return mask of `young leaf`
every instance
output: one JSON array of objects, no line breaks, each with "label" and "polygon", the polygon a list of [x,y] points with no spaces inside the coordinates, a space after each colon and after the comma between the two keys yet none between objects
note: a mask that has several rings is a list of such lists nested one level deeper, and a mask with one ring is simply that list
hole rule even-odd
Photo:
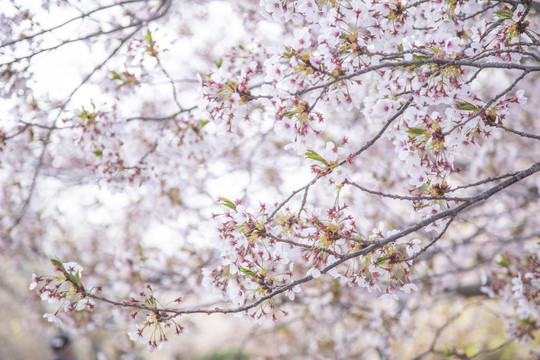
[{"label": "young leaf", "polygon": [[110,79],[115,80],[121,80],[122,78],[120,74],[115,71],[112,71],[112,78]]},{"label": "young leaf", "polygon": [[507,260],[504,256],[502,256],[500,262],[499,260],[498,264],[506,268],[508,268],[509,264],[508,258]]},{"label": "young leaf", "polygon": [[289,112],[284,112],[280,115],[290,118],[292,118],[295,114],[295,112],[293,111],[287,111]]},{"label": "young leaf", "polygon": [[153,45],[153,41],[152,36],[150,29],[147,29],[147,35],[144,37],[150,45]]},{"label": "young leaf", "polygon": [[325,159],[315,152],[311,150],[308,150],[305,154],[307,158],[317,161],[321,162],[326,165],[328,165],[327,161]]},{"label": "young leaf", "polygon": [[86,120],[88,118],[88,114],[89,114],[87,110],[83,107],[82,110],[81,114],[78,116],[80,117],[84,120]]},{"label": "young leaf", "polygon": [[478,107],[470,103],[466,102],[457,102],[458,108],[459,110],[474,111],[476,112],[480,110]]},{"label": "young leaf", "polygon": [[156,302],[154,298],[147,298],[143,301],[147,304],[152,307],[156,307]]},{"label": "young leaf", "polygon": [[80,284],[80,273],[78,270],[75,275],[73,275],[69,276],[71,281],[72,281],[76,284]]},{"label": "young leaf", "polygon": [[454,351],[453,351],[450,349],[446,349],[443,354],[443,356],[448,357],[452,356],[454,355]]},{"label": "young leaf", "polygon": [[225,206],[230,208],[235,211],[236,211],[236,205],[235,203],[226,198],[220,198],[219,201],[219,203]]},{"label": "young leaf", "polygon": [[289,59],[295,56],[297,54],[289,47],[285,47],[285,51],[282,55],[288,59]]},{"label": "young leaf", "polygon": [[252,277],[257,278],[257,274],[254,272],[248,269],[243,268],[239,268],[239,270],[243,273]]},{"label": "young leaf", "polygon": [[495,11],[495,16],[500,19],[508,19],[506,20],[512,19],[513,15],[513,13],[511,10],[507,9],[505,10],[503,10]]},{"label": "young leaf", "polygon": [[407,129],[406,132],[412,134],[413,136],[417,136],[421,135],[426,134],[429,132],[425,129],[415,127],[411,127]]},{"label": "young leaf", "polygon": [[65,269],[63,263],[58,259],[53,259],[51,258],[50,260],[54,266],[58,267],[59,268],[64,272],[65,272]]}]

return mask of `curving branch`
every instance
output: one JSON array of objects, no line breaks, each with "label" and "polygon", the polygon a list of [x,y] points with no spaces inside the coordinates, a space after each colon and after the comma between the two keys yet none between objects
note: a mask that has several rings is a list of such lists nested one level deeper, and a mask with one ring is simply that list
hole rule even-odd
[{"label": "curving branch", "polygon": [[[320,270],[320,274],[325,274],[340,265],[352,259],[366,255],[375,250],[406,236],[419,230],[443,218],[451,218],[442,232],[440,236],[435,238],[433,242],[437,241],[448,227],[452,220],[454,218],[476,203],[483,201],[500,192],[512,185],[540,171],[540,161],[526,169],[518,172],[512,177],[473,197],[468,201],[451,209],[438,213],[418,222],[411,226],[377,241],[361,249],[342,256],[336,261]],[[162,308],[149,306],[137,303],[121,302],[115,301],[86,291],[82,285],[70,280],[69,275],[67,278],[84,298],[89,298],[114,305],[125,307],[136,308],[153,312],[166,313],[166,316],[161,315],[162,320],[169,320],[180,315],[195,314],[214,314],[219,313],[224,314],[245,312],[256,307],[264,302],[273,298],[297,286],[309,282],[315,278],[311,275],[307,275],[274,290],[270,293],[246,305],[233,308],[222,308],[216,307],[212,309],[184,309]]]}]

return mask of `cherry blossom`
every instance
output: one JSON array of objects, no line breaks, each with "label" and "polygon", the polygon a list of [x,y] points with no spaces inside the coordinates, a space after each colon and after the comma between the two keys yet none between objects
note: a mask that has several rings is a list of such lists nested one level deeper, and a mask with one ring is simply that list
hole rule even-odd
[{"label": "cherry blossom", "polygon": [[[396,1],[234,0],[226,3],[155,0],[83,3],[41,1],[38,6],[16,1],[0,17],[0,75],[6,84],[0,92],[5,104],[0,120],[1,243],[7,258],[50,259],[50,273],[24,269],[30,288],[48,307],[46,320],[76,329],[100,328],[109,318],[127,330],[127,339],[144,344],[149,352],[175,344],[170,335],[186,336],[192,314],[233,314],[261,326],[289,327],[278,356],[285,358],[386,358],[444,356],[474,357],[498,349],[489,342],[442,335],[470,303],[482,309],[500,305],[497,327],[506,330],[507,343],[525,343],[532,357],[539,327],[539,249],[538,245],[539,127],[535,118],[539,96],[539,4],[535,1]],[[425,327],[430,339],[418,339],[414,329]],[[480,352],[459,349],[464,342]],[[411,339],[412,349],[406,349],[402,339]]]}]

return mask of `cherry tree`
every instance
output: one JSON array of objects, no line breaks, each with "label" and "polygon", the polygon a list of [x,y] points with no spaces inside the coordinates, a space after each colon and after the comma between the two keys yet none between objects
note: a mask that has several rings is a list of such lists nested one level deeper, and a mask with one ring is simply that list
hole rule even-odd
[{"label": "cherry tree", "polygon": [[[273,323],[291,329],[271,356],[317,358],[388,358],[444,356],[467,358],[523,345],[527,354],[538,353],[537,333],[540,326],[540,176],[540,128],[535,113],[540,102],[539,4],[532,1],[431,1],[249,0],[221,2],[156,0],[96,1],[41,1],[39,5],[14,0],[2,6],[0,48],[3,112],[0,122],[1,242],[4,257],[50,259],[49,271],[34,270],[30,289],[52,304],[46,320],[82,331],[120,324],[128,337],[153,351],[184,335],[192,314],[231,314],[259,324]],[[444,331],[470,308],[488,310],[503,323],[505,336],[467,344]]]}]

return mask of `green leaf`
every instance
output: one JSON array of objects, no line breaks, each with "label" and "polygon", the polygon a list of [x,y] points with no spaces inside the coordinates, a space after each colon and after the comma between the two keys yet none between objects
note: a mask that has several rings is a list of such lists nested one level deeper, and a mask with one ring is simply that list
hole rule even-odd
[{"label": "green leaf", "polygon": [[201,120],[200,122],[199,120],[198,127],[201,128],[202,128],[210,122],[209,120]]},{"label": "green leaf", "polygon": [[364,259],[363,263],[363,267],[364,267],[368,268],[371,263],[371,258],[370,256],[366,256]]},{"label": "green leaf", "polygon": [[386,256],[382,256],[378,258],[377,257],[376,264],[379,265],[383,264],[387,261],[388,257]]},{"label": "green leaf", "polygon": [[214,62],[218,69],[222,66],[223,60],[221,57],[219,60],[214,61]]},{"label": "green leaf", "polygon": [[87,110],[83,107],[82,110],[81,114],[79,116],[84,120],[86,120],[87,119],[89,114]]},{"label": "green leaf", "polygon": [[500,265],[506,268],[508,268],[509,264],[508,258],[507,260],[504,256],[501,256],[501,260],[497,263]]},{"label": "green leaf", "polygon": [[243,273],[252,277],[257,278],[257,274],[254,272],[248,269],[243,268],[239,268],[239,270]]},{"label": "green leaf", "polygon": [[156,302],[154,298],[146,298],[144,301],[144,302],[152,307],[155,307],[156,306]]},{"label": "green leaf", "polygon": [[71,275],[70,278],[74,283],[79,284],[80,284],[80,274],[78,270],[75,275]]},{"label": "green leaf", "polygon": [[454,352],[450,349],[448,349],[444,351],[443,356],[447,357],[455,355],[454,354]]},{"label": "green leaf", "polygon": [[296,56],[296,53],[289,47],[285,47],[286,51],[282,55],[288,59],[292,58],[292,57]]},{"label": "green leaf", "polygon": [[429,132],[425,129],[415,127],[411,127],[407,129],[406,132],[411,134],[415,137],[421,135],[427,134]]},{"label": "green leaf", "polygon": [[495,11],[495,13],[494,13],[497,18],[504,19],[512,19],[513,15],[513,13],[511,10],[508,9],[504,10]]},{"label": "green leaf", "polygon": [[292,118],[295,114],[297,112],[292,111],[287,111],[289,112],[284,112],[280,115],[290,118]]},{"label": "green leaf", "polygon": [[53,259],[51,258],[50,260],[54,266],[58,267],[59,268],[63,271],[65,271],[65,269],[63,263],[58,259]]},{"label": "green leaf", "polygon": [[101,157],[103,154],[101,150],[94,150],[93,153],[94,153],[96,157]]},{"label": "green leaf", "polygon": [[122,78],[120,74],[115,71],[112,71],[112,78],[110,79],[115,80],[122,80]]},{"label": "green leaf", "polygon": [[325,159],[315,152],[311,150],[308,150],[305,154],[307,158],[317,161],[324,163],[322,164],[328,165],[328,163]]},{"label": "green leaf", "polygon": [[147,29],[147,35],[144,37],[150,45],[153,45],[153,41],[152,36],[150,29]]},{"label": "green leaf", "polygon": [[219,199],[219,203],[225,206],[230,208],[235,211],[236,211],[236,204],[228,199],[223,197]]},{"label": "green leaf", "polygon": [[398,52],[403,52],[404,50],[404,48],[402,44],[400,44],[397,46]]},{"label": "green leaf", "polygon": [[480,110],[478,107],[470,103],[466,102],[456,102],[457,105],[459,110],[474,111],[476,112]]}]

